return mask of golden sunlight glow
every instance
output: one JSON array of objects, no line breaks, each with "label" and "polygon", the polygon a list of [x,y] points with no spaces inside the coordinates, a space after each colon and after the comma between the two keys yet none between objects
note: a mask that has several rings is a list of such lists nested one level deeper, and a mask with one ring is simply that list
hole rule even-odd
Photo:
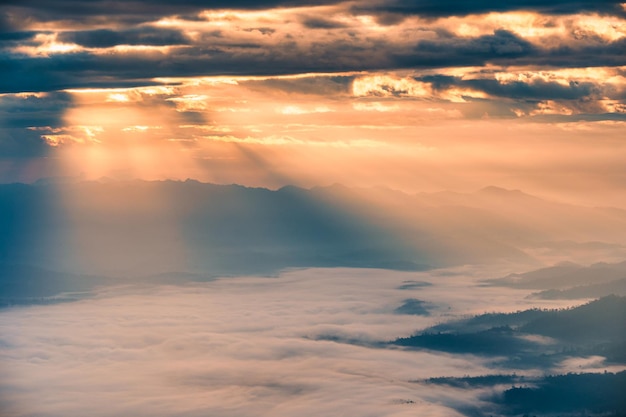
[{"label": "golden sunlight glow", "polygon": [[262,24],[266,25],[279,24],[288,24],[294,20],[293,18],[295,14],[306,15],[317,15],[334,14],[338,10],[333,6],[323,6],[315,6],[291,8],[280,8],[264,10],[207,10],[200,12],[198,16],[206,21],[200,23],[227,24],[232,25],[233,23],[242,24]]},{"label": "golden sunlight glow", "polygon": [[22,93],[2,94],[0,94],[0,96],[13,96],[25,99],[30,98],[43,98],[48,96],[48,93],[42,92],[24,92]]},{"label": "golden sunlight glow", "polygon": [[451,32],[464,37],[475,37],[492,34],[496,30],[505,28],[526,38],[546,38],[554,36],[566,36],[567,33],[565,21],[561,18],[551,17],[548,25],[548,18],[529,12],[510,12],[504,13],[494,12],[482,15],[478,19],[476,16],[454,17],[449,17],[441,19],[437,24],[444,27]]},{"label": "golden sunlight glow", "polygon": [[605,110],[606,112],[613,113],[626,113],[626,104],[616,100],[601,100],[600,103]]},{"label": "golden sunlight glow", "polygon": [[437,96],[442,99],[455,103],[462,103],[467,102],[466,98],[480,98],[484,99],[489,97],[486,93],[479,91],[473,90],[466,88],[461,88],[453,87],[455,88],[450,88],[441,92],[438,92]]},{"label": "golden sunlight glow", "polygon": [[299,106],[289,105],[284,107],[277,109],[277,113],[278,112],[285,115],[297,115],[313,113],[326,113],[334,111],[328,107],[324,106],[318,106],[312,109],[306,109]]},{"label": "golden sunlight glow", "polygon": [[101,143],[97,136],[104,132],[103,126],[95,126],[91,125],[87,126],[83,125],[75,125],[62,128],[31,128],[31,130],[39,130],[51,132],[40,137],[49,145],[55,147],[63,145],[76,144]]},{"label": "golden sunlight glow", "polygon": [[284,136],[272,135],[264,137],[238,137],[230,135],[219,136],[215,135],[199,136],[199,138],[207,140],[219,142],[236,143],[255,145],[275,145],[279,146],[290,145],[300,145],[316,147],[320,147],[343,148],[347,149],[354,148],[377,148],[387,145],[383,142],[363,139],[349,140],[315,141],[298,139],[290,136]]},{"label": "golden sunlight glow", "polygon": [[400,106],[397,104],[388,104],[378,101],[373,102],[359,102],[353,103],[353,108],[358,111],[368,111],[387,112],[391,112],[399,110]]},{"label": "golden sunlight glow", "polygon": [[108,94],[106,101],[109,102],[116,102],[120,103],[129,102],[130,100],[129,96],[127,94],[119,93],[110,93],[112,94]]},{"label": "golden sunlight glow", "polygon": [[620,88],[626,88],[626,76],[623,75],[626,67],[607,68],[597,67],[590,67],[586,68],[576,68],[552,70],[530,71],[522,69],[511,68],[509,71],[503,71],[495,73],[495,79],[505,83],[518,81],[528,83],[537,81],[558,83],[564,86],[570,86],[570,82],[589,82],[601,84],[612,84]]},{"label": "golden sunlight glow", "polygon": [[365,74],[363,71],[350,71],[346,72],[332,72],[304,73],[266,76],[256,75],[226,76],[188,77],[158,77],[153,79],[154,82],[166,84],[181,84],[188,87],[195,86],[213,86],[221,84],[237,85],[241,82],[250,81],[279,80],[291,80],[320,77],[345,76],[351,76]]},{"label": "golden sunlight glow", "polygon": [[9,49],[15,52],[21,54],[34,57],[48,57],[57,54],[63,54],[75,52],[79,50],[84,49],[77,44],[58,42],[56,33],[52,34],[47,34],[39,33],[33,38],[33,42],[39,44],[35,46],[27,45],[20,45]]},{"label": "golden sunlight glow", "polygon": [[162,129],[162,126],[151,126],[141,125],[137,125],[135,126],[130,126],[122,128],[123,133],[124,132],[138,132],[142,133],[147,131],[150,129]]},{"label": "golden sunlight glow", "polygon": [[[170,85],[135,88],[65,90],[75,99],[65,114],[62,127],[38,130],[61,157],[57,160],[67,169],[85,173],[87,178],[106,176],[156,179],[193,177],[204,181],[237,182],[262,186],[281,186],[284,182],[301,180],[308,185],[337,181],[352,184],[382,183],[409,190],[454,186],[480,188],[488,178],[501,178],[500,165],[528,168],[522,157],[534,157],[538,164],[565,164],[572,155],[583,158],[584,152],[563,141],[563,135],[577,137],[579,123],[572,123],[567,131],[553,127],[534,128],[532,116],[544,121],[548,115],[565,116],[584,111],[566,101],[547,100],[530,105],[511,98],[505,102],[465,87],[433,89],[430,84],[416,80],[429,74],[445,74],[463,79],[495,79],[502,83],[519,82],[554,82],[569,87],[571,82],[589,82],[623,92],[626,82],[620,68],[581,68],[538,71],[522,67],[504,68],[493,66],[486,68],[470,67],[435,70],[370,73],[351,73],[332,97],[309,89],[310,85],[336,85],[335,74],[304,74],[285,76],[205,77],[165,79]],[[619,98],[594,101],[606,111],[618,113],[624,110]],[[250,158],[257,154],[284,177],[268,178],[264,167]],[[619,130],[611,125],[605,138],[615,138]],[[515,139],[530,138],[517,147]],[[466,172],[461,181],[453,172]],[[487,120],[479,120],[484,113],[492,117]],[[536,136],[538,145],[528,145]],[[503,108],[500,115],[494,104]],[[290,80],[284,84],[274,80]],[[596,123],[591,129],[601,129]]]},{"label": "golden sunlight glow", "polygon": [[615,41],[626,36],[626,20],[611,16],[585,15],[577,16],[575,24],[577,28],[577,33],[575,30],[575,35],[582,36],[599,36],[610,41]]},{"label": "golden sunlight glow", "polygon": [[546,100],[539,103],[537,109],[530,112],[530,115],[534,116],[537,115],[569,115],[573,114],[572,109],[567,107],[552,100]]},{"label": "golden sunlight glow", "polygon": [[431,93],[430,85],[408,78],[399,78],[389,75],[370,75],[357,78],[353,81],[352,88],[352,92],[355,97],[377,96],[384,97],[406,97],[423,98],[428,97]]},{"label": "golden sunlight glow", "polygon": [[609,41],[614,41],[626,36],[626,22],[622,19],[612,16],[601,16],[597,14],[554,16],[544,16],[531,12],[493,12],[479,17],[474,16],[462,17],[450,17],[441,19],[438,23],[457,35],[467,37],[475,37],[492,34],[496,30],[504,28],[513,32],[525,38],[542,42],[551,42],[550,38],[570,39],[573,35],[574,39],[580,39],[597,36]]},{"label": "golden sunlight glow", "polygon": [[207,100],[209,96],[203,95],[190,94],[179,97],[172,98],[168,98],[167,101],[171,101],[175,103],[177,111],[181,112],[196,111],[203,111],[208,109]]},{"label": "golden sunlight glow", "polygon": [[67,144],[76,142],[77,143],[81,143],[85,142],[82,139],[74,137],[70,135],[42,135],[41,137],[49,146],[56,147],[63,144]]},{"label": "golden sunlight glow", "polygon": [[564,23],[561,19],[549,18],[530,12],[511,12],[507,13],[490,13],[480,19],[475,19],[474,21],[483,23],[492,30],[499,28],[505,28],[520,35],[525,38],[544,38],[552,36],[564,35],[566,32]]},{"label": "golden sunlight glow", "polygon": [[138,52],[158,52],[166,55],[173,49],[177,48],[177,46],[173,46],[141,45],[117,45],[110,48],[101,48],[92,50],[93,53],[102,54],[109,54],[112,52],[123,53],[130,54]]},{"label": "golden sunlight glow", "polygon": [[92,88],[70,89],[63,90],[69,93],[76,94],[84,94],[88,95],[101,94],[121,94],[133,92],[148,95],[173,95],[176,91],[176,87],[168,86],[150,86],[148,87],[118,88]]}]

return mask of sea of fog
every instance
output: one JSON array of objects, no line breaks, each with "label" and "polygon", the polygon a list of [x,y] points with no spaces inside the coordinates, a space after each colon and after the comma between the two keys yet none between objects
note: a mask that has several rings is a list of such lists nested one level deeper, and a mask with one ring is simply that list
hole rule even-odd
[{"label": "sea of fog", "polygon": [[[72,417],[135,416],[235,417],[246,416],[456,416],[463,409],[487,408],[485,389],[461,389],[426,383],[424,379],[440,376],[474,376],[498,373],[537,373],[532,369],[494,369],[494,362],[482,357],[402,349],[383,344],[450,319],[486,312],[507,312],[536,307],[567,307],[582,302],[527,299],[528,291],[482,286],[480,280],[501,276],[505,271],[473,267],[419,272],[340,268],[289,270],[275,277],[234,277],[177,285],[133,285],[99,288],[92,297],[73,302],[34,306],[19,306],[0,310],[0,407],[4,416]],[[431,315],[398,314],[394,311],[408,299],[421,299]],[[561,363],[558,371],[567,371],[568,366],[601,372],[602,363],[592,358]]]}]

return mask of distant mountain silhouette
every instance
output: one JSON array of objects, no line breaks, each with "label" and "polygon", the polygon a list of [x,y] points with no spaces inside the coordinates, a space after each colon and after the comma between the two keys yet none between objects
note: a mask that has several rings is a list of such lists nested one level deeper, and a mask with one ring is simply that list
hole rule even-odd
[{"label": "distant mountain silhouette", "polygon": [[583,266],[572,263],[565,263],[550,267],[519,274],[511,274],[502,278],[484,281],[489,284],[526,289],[567,289],[579,286],[589,286],[605,284],[621,279],[626,278],[626,261],[612,264],[602,262],[587,266]]},{"label": "distant mountain silhouette", "polygon": [[599,284],[578,286],[567,289],[561,290],[554,289],[546,290],[536,293],[530,295],[533,297],[547,299],[572,299],[593,298],[597,298],[613,294],[613,295],[626,296],[626,278]]},{"label": "distant mountain silhouette", "polygon": [[352,266],[412,270],[428,268],[426,259],[387,230],[365,220],[357,213],[348,212],[333,204],[333,199],[323,201],[310,191],[289,187],[276,191],[238,186],[221,186],[190,181],[182,182],[107,181],[103,182],[78,182],[66,184],[0,185],[0,231],[5,237],[0,245],[0,262],[28,265],[38,265],[55,270],[118,276],[141,276],[176,271],[215,275],[274,273],[282,268],[313,266]]},{"label": "distant mountain silhouette", "polygon": [[[101,285],[120,284],[119,280],[99,276],[87,275],[80,275],[63,272],[54,271],[42,268],[26,265],[0,263],[0,307],[18,304],[32,304],[49,303],[59,301],[70,301],[84,296],[83,292],[91,291],[96,286]],[[74,293],[61,296],[64,293]]]},{"label": "distant mountain silhouette", "polygon": [[407,194],[383,188],[350,188],[339,185],[306,189],[290,186],[275,191],[234,185],[207,184],[194,181],[84,181],[63,179],[56,181],[41,181],[34,185],[14,184],[0,185],[0,263],[34,266],[81,275],[128,277],[155,275],[178,271],[204,277],[241,274],[272,274],[287,267],[334,267],[339,266],[415,270],[466,264],[480,264],[503,261],[529,265],[538,263],[525,251],[540,242],[553,242],[571,238],[580,241],[607,242],[610,248],[617,248],[626,237],[626,211],[578,207],[546,201],[521,192],[490,187],[471,194],[449,193]]}]

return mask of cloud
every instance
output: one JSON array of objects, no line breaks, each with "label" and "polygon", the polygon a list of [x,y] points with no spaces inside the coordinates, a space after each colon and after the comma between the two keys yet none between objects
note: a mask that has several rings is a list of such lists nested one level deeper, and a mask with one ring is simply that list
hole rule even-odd
[{"label": "cloud", "polygon": [[62,125],[62,117],[64,113],[73,103],[73,99],[70,94],[63,92],[51,92],[49,93],[41,93],[9,94],[0,96],[0,128],[7,128],[50,127],[58,127]]},{"label": "cloud", "polygon": [[349,95],[352,83],[357,77],[356,75],[340,74],[335,75],[329,75],[313,76],[293,78],[270,78],[254,80],[243,80],[238,83],[253,90],[259,90],[274,93],[279,90],[292,95],[299,94],[338,97]]},{"label": "cloud", "polygon": [[49,93],[0,95],[0,158],[19,158],[43,156],[47,154],[48,147],[41,136],[45,130],[59,128],[63,123],[62,119],[65,112],[73,103],[72,97],[68,94],[63,92],[53,92]]},{"label": "cloud", "polygon": [[383,2],[377,0],[364,4],[360,4],[352,8],[357,13],[376,13],[387,19],[386,14],[394,14],[404,16],[418,15],[423,17],[436,18],[451,16],[464,16],[472,14],[480,14],[494,12],[528,11],[551,15],[558,15],[596,12],[600,14],[626,16],[621,0],[603,0],[599,1],[589,0],[581,1],[559,0],[548,3],[529,0],[516,0],[504,2],[489,0],[462,2],[451,0],[436,1],[432,0],[423,1],[419,0],[403,1],[396,0]]},{"label": "cloud", "polygon": [[200,19],[178,14],[161,18],[156,16],[141,26],[105,20],[95,25],[87,24],[69,29],[70,24],[54,20],[44,26],[24,25],[21,32],[11,31],[1,35],[6,38],[0,57],[1,91],[9,92],[58,90],[66,88],[139,86],[154,84],[154,78],[220,75],[265,75],[438,68],[492,65],[509,66],[557,67],[622,66],[625,32],[622,20],[615,17],[607,24],[598,15],[577,19],[570,17],[553,17],[550,25],[540,16],[494,14],[483,20],[458,17],[432,21],[413,18],[390,27],[382,26],[365,16],[347,14],[342,5],[299,8],[274,9],[263,12],[254,10],[237,10],[235,4],[230,10],[206,10]]},{"label": "cloud", "polygon": [[[484,92],[491,96],[517,99],[540,100],[570,100],[579,99],[600,93],[601,85],[588,82],[581,82],[572,81],[567,85],[557,82],[550,82],[539,80],[527,82],[521,81],[504,82],[496,79],[463,79],[459,77],[445,76],[436,76],[430,76],[418,77],[418,81],[430,82],[437,89],[445,90],[454,87],[462,87]],[[612,93],[609,89],[608,93]]]},{"label": "cloud", "polygon": [[[613,65],[623,63],[618,55],[623,47],[621,40],[602,46],[577,49],[544,50],[505,30],[498,30],[494,34],[470,38],[457,37],[419,42],[414,46],[403,48],[382,43],[374,46],[374,56],[366,48],[366,44],[349,45],[339,41],[329,45],[315,44],[309,49],[295,43],[282,42],[275,45],[265,45],[254,43],[217,43],[210,47],[178,48],[167,51],[138,51],[134,52],[114,51],[109,54],[95,54],[83,52],[45,57],[20,57],[4,66],[5,81],[0,83],[0,89],[5,92],[46,91],[67,88],[106,87],[122,87],[134,85],[154,85],[156,77],[185,77],[222,74],[257,75],[376,70],[381,69],[477,66],[489,63],[501,65],[564,65],[585,67],[578,57],[579,53],[598,57],[597,65]],[[39,75],[35,78],[25,76],[24,72]],[[579,90],[585,86],[571,86]]]},{"label": "cloud", "polygon": [[78,31],[64,32],[60,33],[57,39],[63,42],[73,43],[90,48],[105,48],[120,45],[151,45],[155,46],[176,45],[184,45],[190,42],[181,31],[161,28],[144,27],[142,28],[116,31],[108,29],[103,29],[84,31]]},{"label": "cloud", "polygon": [[35,37],[35,35],[38,33],[34,31],[0,31],[0,42],[6,43],[9,42],[16,42],[29,40]]},{"label": "cloud", "polygon": [[26,21],[37,21],[42,22],[61,21],[85,24],[107,22],[121,24],[137,24],[157,20],[162,17],[181,15],[192,18],[204,10],[220,10],[224,9],[245,10],[257,10],[280,7],[292,7],[329,4],[337,3],[332,0],[268,0],[258,1],[252,0],[214,1],[209,3],[199,0],[182,0],[174,3],[164,0],[153,1],[143,0],[124,1],[120,0],[109,1],[105,0],[98,0],[87,2],[77,2],[70,0],[54,0],[50,1],[36,0],[27,0],[5,5],[5,20],[13,22],[17,25]]},{"label": "cloud", "polygon": [[309,29],[335,29],[344,28],[348,26],[344,23],[332,20],[315,17],[307,17],[302,20],[302,24]]},{"label": "cloud", "polygon": [[[481,392],[410,382],[435,376],[481,375],[491,371],[476,357],[366,347],[319,340],[319,336],[332,335],[364,341],[390,340],[454,315],[462,315],[491,308],[552,305],[542,301],[522,300],[519,290],[484,288],[472,284],[487,271],[450,270],[445,279],[435,274],[346,269],[314,269],[288,272],[274,278],[235,278],[176,286],[103,287],[94,298],[66,304],[14,308],[0,312],[0,359],[5,377],[0,381],[0,399],[4,410],[17,417],[35,414],[50,417],[133,415],[138,416],[187,416],[218,415],[301,416],[349,414],[366,416],[459,415],[454,409],[487,406],[476,398]],[[432,304],[432,317],[393,314],[407,296],[407,290]],[[410,280],[431,282],[432,286],[402,290],[397,287]]]},{"label": "cloud", "polygon": [[420,41],[414,46],[414,55],[397,56],[396,58],[399,64],[404,67],[430,67],[483,65],[488,62],[499,63],[504,60],[512,64],[518,59],[537,54],[538,48],[514,33],[504,29],[499,29],[490,35],[483,35],[475,38],[455,37],[440,38],[436,40],[426,40]]}]

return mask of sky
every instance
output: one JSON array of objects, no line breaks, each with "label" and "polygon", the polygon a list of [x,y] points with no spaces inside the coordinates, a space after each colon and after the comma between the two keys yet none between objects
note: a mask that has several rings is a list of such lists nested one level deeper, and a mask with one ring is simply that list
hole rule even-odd
[{"label": "sky", "polygon": [[236,1],[8,0],[0,5],[0,182],[30,182],[52,176],[159,180],[192,178],[208,182],[275,188],[290,184],[308,187],[338,183],[360,187],[383,186],[409,192],[449,190],[467,192],[494,185],[588,205],[626,206],[626,148],[623,137],[626,124],[626,4],[615,1],[430,1],[323,1]]},{"label": "sky", "polygon": [[[0,369],[0,410],[8,416],[239,416],[341,415],[434,416],[492,415],[496,386],[461,389],[424,383],[430,376],[529,375],[625,369],[607,367],[602,356],[572,357],[541,367],[481,356],[406,349],[385,343],[448,320],[488,312],[580,305],[585,300],[532,298],[529,290],[485,286],[484,280],[567,261],[590,264],[591,273],[609,268],[599,261],[623,262],[626,245],[626,2],[606,0],[214,0],[1,0],[0,9],[0,302]],[[405,316],[397,313],[406,301],[426,306],[430,316]],[[538,333],[519,337],[538,346],[560,348]],[[186,179],[245,187],[207,185]]]}]

